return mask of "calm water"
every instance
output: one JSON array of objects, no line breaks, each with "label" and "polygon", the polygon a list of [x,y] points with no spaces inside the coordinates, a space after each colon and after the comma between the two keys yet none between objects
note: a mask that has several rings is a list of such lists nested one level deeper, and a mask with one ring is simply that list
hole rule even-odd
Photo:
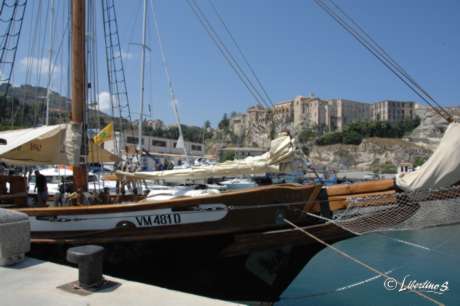
[{"label": "calm water", "polygon": [[[388,275],[402,281],[407,274],[407,279],[422,282],[428,280],[434,283],[443,283],[448,280],[448,290],[441,295],[437,294],[428,294],[433,298],[447,305],[460,305],[460,225],[456,225],[415,231],[395,232],[390,232],[383,234],[370,234],[340,242],[334,245],[342,250],[381,271],[393,271]],[[308,264],[281,297],[277,305],[411,305],[436,305],[409,292],[398,292],[399,287],[393,291],[386,290],[384,286],[384,280],[361,266],[339,255],[330,249],[325,249],[315,256]],[[387,237],[404,240],[430,248],[430,250],[423,249],[403,244]]]}]

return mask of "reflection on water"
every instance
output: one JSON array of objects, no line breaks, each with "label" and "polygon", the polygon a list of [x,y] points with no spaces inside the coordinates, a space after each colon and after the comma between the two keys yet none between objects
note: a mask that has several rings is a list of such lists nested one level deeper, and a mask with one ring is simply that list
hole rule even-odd
[{"label": "reflection on water", "polygon": [[[369,234],[351,239],[335,244],[338,248],[379,270],[385,272],[400,281],[404,279],[422,282],[427,280],[433,283],[443,283],[448,282],[448,290],[442,294],[428,294],[433,298],[447,305],[460,305],[460,225],[456,225],[413,231],[377,233]],[[434,305],[434,304],[410,292],[398,292],[399,287],[392,291],[386,290],[384,286],[384,280],[363,267],[329,249],[325,249],[313,258],[284,293],[276,305]],[[418,245],[410,245],[403,242],[410,242]]]}]

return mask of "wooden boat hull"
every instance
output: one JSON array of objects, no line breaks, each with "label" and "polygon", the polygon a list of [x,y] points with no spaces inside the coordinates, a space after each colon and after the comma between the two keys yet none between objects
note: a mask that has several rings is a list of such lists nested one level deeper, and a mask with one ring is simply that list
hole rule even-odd
[{"label": "wooden boat hull", "polygon": [[241,233],[286,228],[283,218],[304,224],[313,224],[319,222],[302,213],[306,206],[311,207],[319,192],[321,186],[309,185],[292,185],[286,184],[260,187],[241,191],[230,192],[212,196],[177,199],[153,203],[145,202],[126,204],[100,205],[73,207],[19,209],[24,213],[28,214],[31,222],[32,241],[36,243],[69,243],[73,244],[94,243],[124,242],[145,240],[157,240]]},{"label": "wooden boat hull", "polygon": [[[292,282],[304,267],[324,246],[317,243],[300,232],[292,229],[235,234],[226,234],[186,237],[171,239],[134,241],[101,244],[105,249],[104,273],[121,278],[147,283],[163,287],[221,299],[244,301],[276,301],[282,293]],[[70,244],[33,244],[31,256],[65,264],[65,253]],[[318,224],[305,228],[310,232],[331,243],[351,237],[350,233],[331,225]]]},{"label": "wooden boat hull", "polygon": [[350,234],[332,225],[324,225],[321,220],[302,213],[311,209],[320,190],[321,186],[287,184],[267,186],[241,191],[235,191],[213,196],[172,200],[156,203],[124,204],[61,208],[34,208],[21,210],[30,216],[32,228],[32,256],[65,263],[65,251],[69,246],[92,243],[102,244],[106,249],[105,272],[112,275],[223,299],[240,300],[274,301],[292,281],[305,265],[322,247],[301,233],[287,226],[283,219],[287,219],[310,230],[327,241],[332,242],[347,238]]}]

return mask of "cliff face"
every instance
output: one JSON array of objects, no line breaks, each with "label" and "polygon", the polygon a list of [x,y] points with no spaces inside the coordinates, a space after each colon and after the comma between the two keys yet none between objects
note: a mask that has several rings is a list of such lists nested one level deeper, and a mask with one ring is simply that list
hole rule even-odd
[{"label": "cliff face", "polygon": [[[341,144],[324,146],[313,146],[310,150],[309,158],[314,164],[331,168],[343,169],[371,170],[380,168],[385,165],[391,165],[396,166],[403,162],[415,163],[416,161],[425,160],[429,157],[436,148],[439,143],[448,124],[445,120],[432,110],[423,108],[417,110],[417,114],[421,119],[421,124],[411,133],[402,139],[374,138],[364,139],[360,145],[345,145]],[[449,113],[453,114],[456,119],[460,119],[460,108],[448,108]]]},{"label": "cliff face", "polygon": [[346,145],[340,144],[325,146],[314,146],[311,151],[309,157],[314,164],[340,169],[371,170],[382,165],[387,165],[391,164],[396,166],[403,162],[409,162],[413,163],[418,159],[425,159],[433,152],[424,147],[399,139],[375,138],[370,138],[365,140],[359,145]]},{"label": "cliff face", "polygon": [[[427,108],[423,109],[419,109],[415,112],[421,119],[421,123],[411,134],[404,138],[407,141],[414,143],[432,150],[436,148],[439,142],[442,137],[444,132],[448,125],[447,121],[438,114],[432,110]],[[460,119],[460,108],[447,108],[448,112],[453,115],[455,119]]]}]

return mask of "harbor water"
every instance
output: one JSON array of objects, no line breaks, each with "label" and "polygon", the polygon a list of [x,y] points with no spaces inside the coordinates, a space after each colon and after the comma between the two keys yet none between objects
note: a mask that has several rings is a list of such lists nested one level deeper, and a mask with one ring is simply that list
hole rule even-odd
[{"label": "harbor water", "polygon": [[327,248],[316,255],[305,267],[280,298],[277,306],[298,305],[435,305],[435,303],[406,290],[410,284],[431,283],[431,287],[439,285],[438,289],[423,293],[445,305],[460,305],[460,229],[460,225],[447,226],[410,231],[374,233],[353,238],[334,244],[339,249],[399,281],[399,284],[389,282],[367,269]]}]

